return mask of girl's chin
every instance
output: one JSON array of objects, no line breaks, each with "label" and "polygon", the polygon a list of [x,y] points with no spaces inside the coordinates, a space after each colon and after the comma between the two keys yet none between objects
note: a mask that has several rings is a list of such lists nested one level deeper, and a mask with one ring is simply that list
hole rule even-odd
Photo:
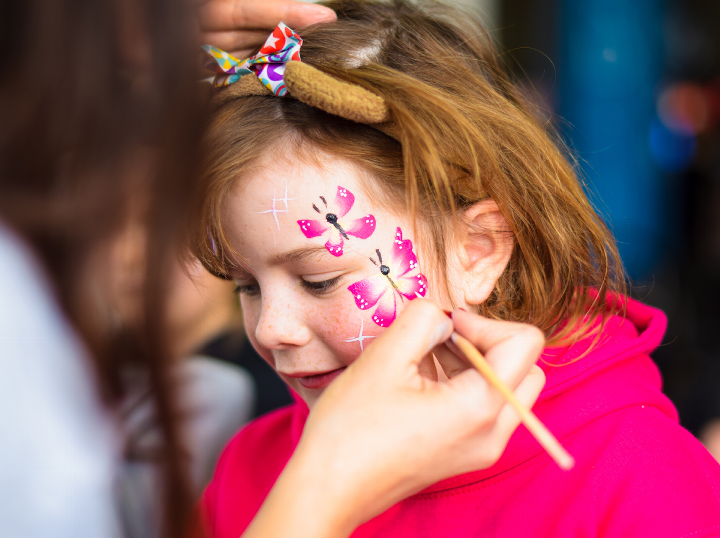
[{"label": "girl's chin", "polygon": [[315,404],[322,394],[324,389],[307,390],[301,387],[298,393],[311,411]]}]

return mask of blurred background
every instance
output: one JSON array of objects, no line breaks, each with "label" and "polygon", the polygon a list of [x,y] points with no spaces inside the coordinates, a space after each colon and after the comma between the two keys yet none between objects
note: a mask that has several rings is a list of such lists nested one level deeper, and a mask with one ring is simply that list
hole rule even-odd
[{"label": "blurred background", "polygon": [[633,296],[664,310],[670,319],[664,343],[654,356],[663,374],[666,393],[678,408],[683,425],[713,448],[720,417],[720,310],[714,305],[720,305],[720,0],[464,0],[465,5],[479,10],[499,45],[507,65],[576,154],[592,202],[614,231],[631,284]]}]

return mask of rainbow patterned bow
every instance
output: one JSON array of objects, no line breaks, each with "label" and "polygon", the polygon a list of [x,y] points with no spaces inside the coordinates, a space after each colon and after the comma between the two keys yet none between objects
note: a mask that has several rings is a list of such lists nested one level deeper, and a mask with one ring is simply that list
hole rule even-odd
[{"label": "rainbow patterned bow", "polygon": [[300,61],[300,49],[303,41],[298,34],[281,22],[274,30],[258,53],[250,58],[242,61],[223,51],[209,45],[202,45],[203,50],[210,56],[204,66],[217,72],[212,83],[216,89],[224,87],[236,82],[243,76],[249,74],[255,74],[265,86],[277,96],[283,96],[288,92],[283,80],[286,62],[291,61]]}]

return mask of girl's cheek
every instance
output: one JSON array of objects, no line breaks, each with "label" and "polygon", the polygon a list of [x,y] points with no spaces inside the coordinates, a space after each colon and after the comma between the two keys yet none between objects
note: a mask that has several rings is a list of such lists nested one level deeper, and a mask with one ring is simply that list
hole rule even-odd
[{"label": "girl's cheek", "polygon": [[374,339],[382,333],[383,329],[372,322],[370,312],[361,310],[356,305],[351,293],[346,289],[345,293],[341,293],[333,303],[318,317],[322,320],[318,325],[317,333],[325,343],[342,362],[346,364],[352,363]]}]

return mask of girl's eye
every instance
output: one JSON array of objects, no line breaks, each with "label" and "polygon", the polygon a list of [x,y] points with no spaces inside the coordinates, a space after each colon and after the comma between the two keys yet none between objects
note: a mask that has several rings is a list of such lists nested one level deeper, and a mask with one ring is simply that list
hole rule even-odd
[{"label": "girl's eye", "polygon": [[335,277],[327,280],[316,282],[312,282],[304,280],[301,280],[302,287],[311,292],[315,294],[320,295],[328,293],[334,290],[336,286],[341,279],[343,275],[339,275]]},{"label": "girl's eye", "polygon": [[234,293],[239,295],[242,294],[250,296],[254,296],[259,295],[260,291],[258,284],[248,284],[246,285],[239,285],[235,288]]}]

